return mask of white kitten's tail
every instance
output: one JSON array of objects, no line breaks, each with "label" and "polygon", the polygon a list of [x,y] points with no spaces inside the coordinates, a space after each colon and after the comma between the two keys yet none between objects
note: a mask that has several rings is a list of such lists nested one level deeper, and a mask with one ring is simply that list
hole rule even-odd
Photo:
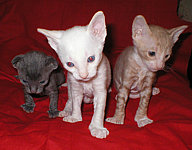
[{"label": "white kitten's tail", "polygon": [[60,86],[63,87],[67,87],[67,81],[66,83],[64,83]]},{"label": "white kitten's tail", "polygon": [[112,92],[112,88],[110,87],[109,87],[107,92],[110,93]]}]

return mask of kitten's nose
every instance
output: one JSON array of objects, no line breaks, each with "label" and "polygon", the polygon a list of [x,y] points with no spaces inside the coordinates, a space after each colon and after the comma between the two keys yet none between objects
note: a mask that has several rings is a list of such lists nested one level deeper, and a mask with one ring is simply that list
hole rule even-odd
[{"label": "kitten's nose", "polygon": [[31,87],[30,90],[32,94],[35,94],[37,92],[37,88],[35,87]]},{"label": "kitten's nose", "polygon": [[81,71],[80,76],[82,79],[86,79],[88,77],[88,73],[86,72],[82,72]]},{"label": "kitten's nose", "polygon": [[160,64],[158,64],[157,67],[158,70],[162,70],[164,68],[164,64],[162,63]]}]

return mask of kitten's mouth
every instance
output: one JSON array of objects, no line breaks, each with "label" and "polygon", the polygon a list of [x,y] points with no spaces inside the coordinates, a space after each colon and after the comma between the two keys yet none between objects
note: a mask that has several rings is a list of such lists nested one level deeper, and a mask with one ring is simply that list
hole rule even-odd
[{"label": "kitten's mouth", "polygon": [[79,80],[84,81],[88,81],[92,79],[90,78],[82,78]]},{"label": "kitten's mouth", "polygon": [[94,75],[88,75],[85,77],[81,77],[80,75],[76,75],[76,73],[74,76],[76,80],[86,82],[91,80],[96,76]]},{"label": "kitten's mouth", "polygon": [[93,79],[93,77],[81,78],[81,77],[77,80],[82,81],[86,82],[89,81]]},{"label": "kitten's mouth", "polygon": [[157,67],[147,66],[148,70],[152,72],[156,72],[160,70],[163,70],[163,67]]},{"label": "kitten's mouth", "polygon": [[27,92],[33,95],[38,95],[42,93],[43,92]]},{"label": "kitten's mouth", "polygon": [[157,72],[158,70],[159,69],[154,69],[150,68],[149,70],[152,72]]},{"label": "kitten's mouth", "polygon": [[149,70],[152,72],[156,72],[162,70],[164,70],[164,68],[150,68]]},{"label": "kitten's mouth", "polygon": [[42,93],[42,91],[36,90],[38,91],[29,90],[31,89],[26,89],[26,91],[30,94],[34,95],[38,95]]}]

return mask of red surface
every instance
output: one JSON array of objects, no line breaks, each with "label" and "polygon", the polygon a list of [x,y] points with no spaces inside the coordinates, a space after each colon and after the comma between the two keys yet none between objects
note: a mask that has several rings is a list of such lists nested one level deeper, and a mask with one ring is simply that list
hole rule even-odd
[{"label": "red surface", "polygon": [[[101,10],[105,13],[108,29],[108,34],[105,51],[113,67],[116,59],[121,50],[132,43],[131,36],[131,27],[133,18],[138,14],[144,15],[149,23],[161,25],[166,28],[170,28],[185,24],[190,26],[184,33],[188,33],[192,31],[190,23],[179,20],[176,14],[177,5],[177,1],[159,0],[120,0],[116,1],[106,0],[93,1],[85,0],[75,0],[71,1],[63,0],[41,0],[37,1],[31,0],[1,0],[0,3],[0,101],[0,150],[58,150],[63,149],[70,150],[83,149],[81,150],[92,149],[105,149],[148,150],[166,150],[177,149],[179,150],[192,149],[192,91],[189,87],[186,76],[187,64],[192,46],[192,40],[191,36],[186,37],[183,42],[178,43],[174,50],[174,62],[171,70],[159,77],[157,84],[161,91],[159,95],[152,97],[149,107],[149,117],[154,120],[153,124],[148,125],[143,128],[138,128],[134,120],[135,113],[138,106],[139,100],[130,100],[127,105],[126,110],[126,119],[124,125],[116,125],[105,122],[105,127],[107,127],[110,133],[108,137],[102,140],[92,137],[88,129],[93,113],[93,104],[85,104],[82,111],[84,121],[73,124],[63,122],[61,118],[49,119],[47,111],[49,104],[49,100],[47,96],[36,100],[36,107],[34,113],[28,114],[21,109],[20,105],[24,103],[23,91],[20,82],[13,77],[18,72],[11,66],[11,61],[14,56],[32,50],[39,50],[58,58],[55,52],[49,46],[45,37],[35,31],[37,27],[49,29],[66,29],[76,25],[87,25],[96,11]],[[112,116],[115,110],[115,88],[108,96],[108,100],[106,112],[106,116]],[[59,103],[59,110],[62,110],[67,100],[67,88],[62,87],[60,90]]]}]

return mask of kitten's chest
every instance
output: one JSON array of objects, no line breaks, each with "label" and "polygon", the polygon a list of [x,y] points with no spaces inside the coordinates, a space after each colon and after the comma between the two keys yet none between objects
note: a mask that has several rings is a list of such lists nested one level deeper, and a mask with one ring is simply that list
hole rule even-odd
[{"label": "kitten's chest", "polygon": [[145,81],[147,77],[147,71],[146,70],[142,70],[138,72],[135,76],[136,77],[131,87],[131,90],[134,91],[140,91],[142,88],[143,84]]},{"label": "kitten's chest", "polygon": [[92,97],[93,95],[93,84],[91,83],[82,83],[83,93],[85,95],[89,97]]}]

